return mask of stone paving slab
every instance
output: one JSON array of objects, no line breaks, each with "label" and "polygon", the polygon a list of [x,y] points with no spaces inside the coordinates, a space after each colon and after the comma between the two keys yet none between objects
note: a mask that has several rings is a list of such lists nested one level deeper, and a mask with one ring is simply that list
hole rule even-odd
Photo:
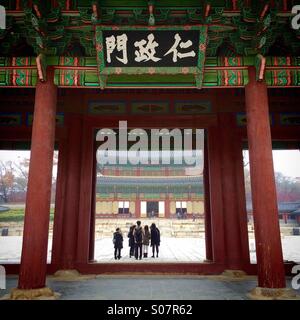
[{"label": "stone paving slab", "polygon": [[[66,281],[54,281],[48,278],[48,285],[56,292],[62,293],[60,299],[65,300],[134,300],[203,300],[211,299],[215,300],[234,299],[247,299],[248,288],[255,288],[255,281],[253,280],[243,282],[244,286],[229,287],[227,283],[219,281],[207,279],[196,279],[172,278],[166,279],[155,277],[151,278],[139,276],[130,279],[122,278],[99,278],[83,281],[76,281],[72,282]],[[16,277],[10,277],[7,281],[7,290],[0,292],[0,295],[8,293],[10,289],[16,286],[17,282]]]},{"label": "stone paving slab", "polygon": [[[106,275],[83,281],[57,281],[50,277],[47,280],[47,285],[55,291],[61,294],[60,300],[248,300],[247,293],[256,286],[257,282],[255,277],[248,277],[244,280],[231,282],[218,280],[213,277],[207,276],[189,276],[185,278],[184,276],[179,277],[169,276],[145,276],[114,276]],[[7,280],[7,290],[0,290],[0,297],[8,292],[17,285],[17,276],[9,276]],[[290,278],[288,282],[290,287]],[[300,294],[300,289],[297,293]]]}]

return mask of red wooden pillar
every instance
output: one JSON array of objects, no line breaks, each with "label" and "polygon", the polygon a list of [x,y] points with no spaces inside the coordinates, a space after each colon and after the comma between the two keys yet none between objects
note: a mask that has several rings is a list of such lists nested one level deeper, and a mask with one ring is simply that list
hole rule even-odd
[{"label": "red wooden pillar", "polygon": [[[237,167],[243,164],[238,162],[239,154],[243,152],[238,147],[237,141],[239,137],[235,133],[235,117],[230,113],[224,113],[219,115],[219,123],[221,132],[220,139],[220,147],[222,151],[221,155],[222,159],[222,180],[223,194],[225,235],[226,253],[226,264],[228,269],[237,270],[243,270],[248,262],[249,264],[250,262],[249,256],[247,226],[246,207],[245,201],[243,207],[238,199],[242,197],[244,201],[244,190],[239,188],[238,183]],[[243,250],[243,247],[246,247],[247,251]],[[247,256],[243,256],[245,252]]]},{"label": "red wooden pillar", "polygon": [[88,118],[84,116],[83,119],[82,147],[81,160],[80,187],[78,224],[77,245],[76,266],[79,272],[81,267],[81,266],[87,264],[90,258],[90,243],[91,235],[90,237],[91,227],[91,218],[92,220],[91,209],[93,204],[91,194],[93,192],[94,172],[93,163],[94,165],[94,155],[93,151],[94,145],[94,131],[90,129],[90,124]]},{"label": "red wooden pillar", "polygon": [[164,176],[169,176],[169,169],[170,168],[166,167],[164,169]]},{"label": "red wooden pillar", "polygon": [[209,160],[208,155],[207,140],[205,141],[204,150],[204,167],[203,171],[204,187],[204,208],[205,206],[204,212],[205,234],[206,259],[208,261],[213,261],[212,236],[211,215],[210,201],[210,197],[209,176]]},{"label": "red wooden pillar", "polygon": [[244,169],[243,148],[243,144],[241,138],[235,135],[235,144],[234,142],[235,150],[235,161],[236,159],[235,166],[236,170],[235,174],[236,186],[236,192],[238,195],[236,199],[237,200],[240,232],[241,240],[241,246],[243,261],[243,266],[250,266],[249,242],[248,231],[248,215],[246,207],[246,197],[245,184]]},{"label": "red wooden pillar", "polygon": [[168,193],[167,194],[165,200],[165,218],[168,218],[169,220],[170,216],[170,201]]},{"label": "red wooden pillar", "polygon": [[80,189],[80,180],[81,158],[81,150],[82,120],[80,115],[71,115],[67,118],[68,132],[68,144],[67,169],[68,173],[66,179],[65,199],[66,198],[63,214],[63,228],[61,246],[61,260],[60,269],[73,269],[76,257],[78,222],[79,201]]},{"label": "red wooden pillar", "polygon": [[61,252],[61,245],[63,230],[63,223],[65,200],[65,188],[67,177],[67,139],[65,136],[59,140],[59,146],[58,144],[59,151],[58,158],[57,177],[56,186],[55,209],[53,228],[52,253],[51,263],[56,270],[60,268]]},{"label": "red wooden pillar", "polygon": [[141,207],[140,205],[141,201],[138,195],[135,202],[135,216],[136,218],[140,218],[141,216]]},{"label": "red wooden pillar", "polygon": [[49,222],[51,188],[52,182],[52,175],[53,157],[55,133],[55,122],[57,98],[57,88],[53,82],[54,75],[52,70],[48,69],[47,81],[43,83],[39,82],[36,87],[33,127],[32,128],[31,153],[25,214],[23,244],[18,289],[33,289],[45,287],[47,260],[47,253]]},{"label": "red wooden pillar", "polygon": [[249,82],[245,89],[246,106],[247,116],[247,128],[249,148],[250,166],[253,212],[256,243],[258,278],[258,283],[259,287],[268,288],[285,288],[285,276],[283,259],[279,226],[276,190],[273,165],[271,132],[270,127],[267,87],[264,82],[257,82],[255,78],[255,71],[254,67],[249,67]]},{"label": "red wooden pillar", "polygon": [[216,125],[208,129],[208,143],[209,173],[209,187],[210,203],[211,225],[211,236],[213,259],[215,263],[223,265],[225,262],[226,254],[225,256],[224,231],[223,206],[222,195],[222,187],[220,179],[221,175],[221,164],[220,147],[219,143],[220,139],[219,133],[219,129]]},{"label": "red wooden pillar", "polygon": [[[94,158],[93,165],[93,178],[92,193],[91,214],[90,230],[89,249],[89,262],[93,262],[97,261],[94,259],[95,248],[96,232],[96,197],[97,189],[96,191],[97,185],[97,162]],[[94,153],[94,157],[96,158],[97,152],[95,147]],[[78,180],[78,186],[80,186],[80,182]],[[81,130],[80,136],[82,135],[82,131]],[[78,168],[78,173],[80,170],[80,168]],[[82,129],[82,122],[81,124],[81,129]],[[78,191],[80,192],[79,188]],[[81,155],[81,150],[80,153]],[[80,181],[80,176],[79,179]],[[79,210],[79,205],[78,208]]]}]

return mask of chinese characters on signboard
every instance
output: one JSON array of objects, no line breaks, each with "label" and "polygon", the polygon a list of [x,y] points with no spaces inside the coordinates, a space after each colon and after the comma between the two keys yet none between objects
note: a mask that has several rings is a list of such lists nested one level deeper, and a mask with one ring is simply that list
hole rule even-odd
[{"label": "chinese characters on signboard", "polygon": [[103,31],[104,55],[106,67],[160,67],[197,66],[199,45],[199,30],[193,30],[188,31],[180,30],[166,31],[161,31]]},{"label": "chinese characters on signboard", "polygon": [[[151,86],[173,86],[181,74],[180,87],[184,82],[184,86],[193,83],[195,87],[200,89],[202,86],[206,53],[208,25],[178,26],[174,28],[170,26],[159,26],[155,27],[139,26],[108,26],[100,25],[96,26],[95,41],[99,79],[99,85],[102,90],[112,81],[115,87],[124,86],[124,81],[130,86],[146,86],[151,83]],[[151,76],[161,74],[161,78]],[[125,74],[127,78],[126,81],[123,79]]]}]

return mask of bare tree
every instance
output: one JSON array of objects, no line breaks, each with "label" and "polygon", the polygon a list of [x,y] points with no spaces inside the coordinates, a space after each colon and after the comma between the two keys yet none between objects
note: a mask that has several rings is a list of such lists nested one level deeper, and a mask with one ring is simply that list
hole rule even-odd
[{"label": "bare tree", "polygon": [[284,201],[289,202],[296,201],[300,201],[300,183],[298,182],[294,179],[290,177],[283,175],[282,173],[276,172],[275,175],[277,194],[279,201]]},{"label": "bare tree", "polygon": [[0,196],[5,203],[7,203],[9,199],[9,196],[13,193],[14,189],[14,181],[13,166],[11,161],[7,161],[7,162],[0,161]]},{"label": "bare tree", "polygon": [[[25,195],[27,189],[28,179],[30,160],[29,158],[20,158],[16,161],[5,161],[7,162],[0,161],[0,199],[6,203],[17,194]],[[56,151],[53,158],[53,164],[54,172],[52,180],[52,193],[55,194],[56,178],[56,170],[58,162],[58,152]]]}]

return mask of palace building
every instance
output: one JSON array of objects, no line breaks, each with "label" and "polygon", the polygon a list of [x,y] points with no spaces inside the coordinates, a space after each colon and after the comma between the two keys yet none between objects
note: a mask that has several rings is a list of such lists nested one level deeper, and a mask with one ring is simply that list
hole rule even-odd
[{"label": "palace building", "polygon": [[[213,275],[222,273],[226,270],[240,271],[259,277],[256,292],[268,295],[286,292],[286,279],[294,264],[283,260],[272,154],[273,149],[299,149],[300,135],[300,31],[291,27],[292,9],[296,1],[213,0],[209,1],[189,0],[185,1],[59,0],[44,1],[28,0],[5,0],[0,3],[6,8],[6,27],[0,30],[0,146],[2,150],[31,150],[25,215],[21,263],[5,265],[7,273],[19,275],[18,287],[12,293],[12,298],[40,295],[46,285],[46,276],[61,270],[75,269],[82,274],[123,273],[140,272]],[[98,263],[94,261],[95,220],[148,218],[161,219],[205,219],[206,263]],[[120,121],[126,121],[128,128],[155,129],[201,129],[204,133],[201,167],[177,163],[136,165],[130,164],[100,165],[97,160],[97,151],[100,144],[95,137],[102,128],[117,129]],[[257,262],[251,265],[249,255],[247,203],[245,194],[243,150],[249,150],[252,199],[250,209],[253,215]],[[57,175],[51,264],[47,263],[47,252],[53,156],[54,149],[59,151]],[[171,143],[170,150],[177,148]]]}]

